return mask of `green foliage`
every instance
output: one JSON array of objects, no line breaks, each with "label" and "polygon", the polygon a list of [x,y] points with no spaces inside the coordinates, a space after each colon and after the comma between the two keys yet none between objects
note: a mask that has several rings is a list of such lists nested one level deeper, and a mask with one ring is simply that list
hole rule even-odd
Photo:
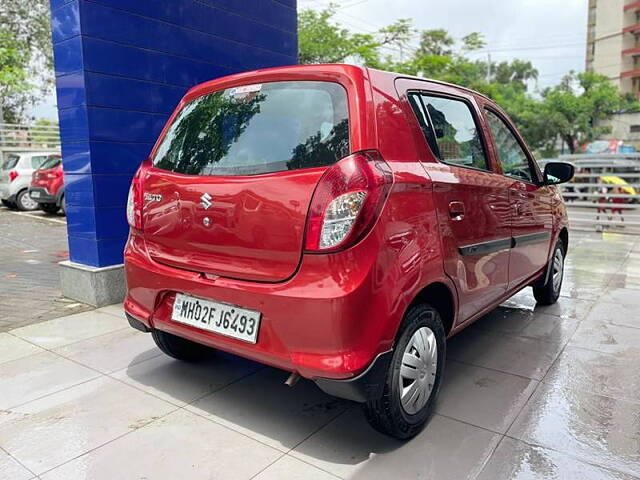
[{"label": "green foliage", "polygon": [[322,11],[307,9],[301,11],[298,17],[299,62],[303,64],[314,63],[340,63],[348,61],[359,62],[366,66],[373,67],[379,67],[383,66],[381,51],[382,47],[389,46],[403,47],[407,44],[413,33],[409,20],[402,19],[374,33],[352,33],[331,20],[337,8],[336,4],[331,4]]},{"label": "green foliage", "polygon": [[0,106],[6,121],[16,122],[23,119],[25,108],[41,99],[43,92],[48,90],[53,83],[53,64],[50,27],[49,0],[0,0]]},{"label": "green foliage", "polygon": [[56,143],[55,140],[57,136],[55,129],[49,127],[58,127],[58,122],[46,119],[37,119],[33,124],[29,131],[29,135],[35,143],[47,144],[48,143]]},{"label": "green foliage", "polygon": [[634,99],[619,94],[617,88],[610,82],[606,76],[590,72],[576,74],[572,72],[563,78],[559,85],[546,89],[543,93],[543,113],[549,124],[563,139],[569,147],[570,151],[574,151],[576,145],[595,140],[611,131],[609,127],[598,126],[598,121],[609,118],[613,112],[624,110],[637,110],[639,106]]},{"label": "green foliage", "polygon": [[431,30],[426,30],[421,32],[420,37],[420,46],[417,52],[417,55],[422,56],[448,56],[452,55],[453,51],[451,48],[455,43],[454,39],[450,36],[446,30],[442,29],[433,29]]},{"label": "green foliage", "polygon": [[[632,96],[621,96],[613,85],[604,76],[588,73],[567,75],[560,84],[533,96],[528,87],[538,79],[538,72],[531,62],[517,59],[511,61],[493,62],[469,59],[467,54],[486,47],[482,33],[473,32],[465,36],[458,43],[445,29],[433,29],[419,32],[419,46],[412,50],[407,47],[415,32],[409,20],[402,20],[372,34],[354,34],[332,20],[337,8],[333,5],[322,11],[302,10],[299,15],[299,54],[301,63],[330,63],[353,62],[366,66],[444,81],[470,88],[486,95],[502,106],[516,124],[530,146],[546,157],[555,154],[557,139],[562,137],[572,152],[577,144],[595,139],[609,131],[605,127],[597,127],[597,122],[620,110],[639,110],[640,106]],[[397,55],[382,54],[390,48],[397,50]]]},{"label": "green foliage", "polygon": [[[19,44],[15,39],[12,34],[3,28],[0,32],[0,107],[12,112],[12,100],[28,91],[29,85],[26,80],[27,74],[24,68]],[[14,119],[5,113],[5,119],[10,121]],[[0,116],[0,123],[2,119]]]}]

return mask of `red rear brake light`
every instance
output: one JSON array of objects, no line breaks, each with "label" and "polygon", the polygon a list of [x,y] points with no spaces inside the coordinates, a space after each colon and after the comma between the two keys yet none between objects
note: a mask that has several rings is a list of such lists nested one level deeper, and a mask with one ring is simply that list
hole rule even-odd
[{"label": "red rear brake light", "polygon": [[19,175],[17,171],[13,170],[12,169],[9,173],[9,181],[11,182],[15,180]]},{"label": "red rear brake light", "polygon": [[141,230],[142,228],[142,191],[140,177],[141,179],[141,167],[136,173],[132,180],[132,181],[128,196],[126,209],[127,219],[131,227]]},{"label": "red rear brake light", "polygon": [[339,161],[326,171],[314,192],[307,222],[305,251],[321,253],[341,250],[353,245],[365,236],[375,222],[389,193],[394,179],[391,170],[378,151],[366,151],[353,154]]}]

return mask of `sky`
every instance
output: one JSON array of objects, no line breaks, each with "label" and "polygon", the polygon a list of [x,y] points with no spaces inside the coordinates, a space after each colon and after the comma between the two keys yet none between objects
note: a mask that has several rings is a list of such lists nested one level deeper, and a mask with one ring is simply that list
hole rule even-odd
[{"label": "sky", "polygon": [[[587,9],[588,0],[379,0],[333,0],[338,6],[335,20],[351,31],[372,32],[401,18],[411,18],[417,30],[444,28],[457,39],[475,31],[482,32],[487,43],[487,47],[473,54],[472,58],[491,56],[494,61],[509,60],[515,58],[530,60],[539,72],[538,89],[558,83],[562,76],[571,70],[583,72],[585,64]],[[54,92],[30,111],[37,118],[57,119]],[[331,0],[298,0],[298,8],[323,9]],[[415,48],[418,44],[417,36],[408,48]]]}]

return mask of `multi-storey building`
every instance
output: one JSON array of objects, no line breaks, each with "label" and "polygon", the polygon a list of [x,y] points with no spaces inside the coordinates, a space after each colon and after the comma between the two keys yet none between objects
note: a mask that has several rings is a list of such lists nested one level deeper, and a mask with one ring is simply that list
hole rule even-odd
[{"label": "multi-storey building", "polygon": [[588,27],[586,65],[587,71],[594,71],[607,76],[619,87],[622,92],[632,92],[639,96],[640,90],[640,1],[632,0],[589,0]]}]

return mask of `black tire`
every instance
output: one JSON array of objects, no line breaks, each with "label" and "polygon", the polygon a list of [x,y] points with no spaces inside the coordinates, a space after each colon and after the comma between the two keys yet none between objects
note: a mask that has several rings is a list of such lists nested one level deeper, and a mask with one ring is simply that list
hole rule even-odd
[{"label": "black tire", "polygon": [[[551,265],[546,267],[552,269],[547,280],[544,284],[533,286],[533,294],[538,304],[545,305],[550,305],[556,303],[560,295],[562,284],[564,269],[565,248],[562,241],[558,240],[550,259]],[[558,254],[561,258],[561,268],[560,272],[559,283],[554,283],[555,268],[554,263]]]},{"label": "black tire", "polygon": [[[414,437],[423,429],[433,412],[443,376],[446,353],[446,338],[443,326],[438,312],[428,304],[420,304],[411,308],[406,314],[400,329],[386,378],[383,393],[381,398],[367,402],[364,406],[365,416],[372,427],[382,433],[398,439],[404,440]],[[426,402],[419,410],[412,414],[407,413],[401,402],[400,379],[400,371],[405,350],[414,334],[422,327],[427,327],[434,335],[437,347],[437,364],[432,389]]]},{"label": "black tire", "polygon": [[154,341],[160,350],[166,354],[176,359],[187,362],[196,362],[204,360],[212,356],[215,350],[205,346],[160,330],[152,330],[152,336]]},{"label": "black tire", "polygon": [[23,211],[34,211],[39,208],[39,204],[29,197],[29,193],[27,189],[26,189],[19,192],[16,197],[16,203],[18,210]]},{"label": "black tire", "polygon": [[66,216],[66,204],[65,197],[63,194],[60,199],[60,210],[62,214],[62,215]]},{"label": "black tire", "polygon": [[45,213],[51,214],[55,214],[59,211],[60,207],[59,207],[54,203],[42,203],[41,202],[40,207]]},{"label": "black tire", "polygon": [[3,199],[1,201],[3,205],[7,208],[11,209],[15,209],[16,208],[16,204],[7,200]]}]

